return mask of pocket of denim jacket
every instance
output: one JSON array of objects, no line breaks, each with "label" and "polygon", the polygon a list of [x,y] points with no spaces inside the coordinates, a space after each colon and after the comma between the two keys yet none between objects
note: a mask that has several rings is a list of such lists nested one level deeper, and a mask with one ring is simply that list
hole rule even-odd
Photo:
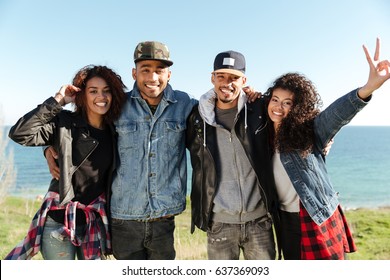
[{"label": "pocket of denim jacket", "polygon": [[131,148],[137,146],[138,140],[137,142],[137,138],[139,138],[139,135],[137,135],[137,124],[135,123],[123,122],[121,123],[116,125],[116,130],[118,134],[118,148],[121,149]]},{"label": "pocket of denim jacket", "polygon": [[183,146],[184,144],[184,133],[186,128],[186,124],[184,121],[183,123],[179,122],[167,121],[166,124],[167,138],[167,142],[170,146],[175,147],[176,147],[182,143],[179,142],[183,141]]}]

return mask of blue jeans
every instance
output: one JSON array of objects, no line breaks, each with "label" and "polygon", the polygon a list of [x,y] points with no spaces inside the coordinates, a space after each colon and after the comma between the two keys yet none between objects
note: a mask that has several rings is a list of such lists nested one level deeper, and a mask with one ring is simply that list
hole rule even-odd
[{"label": "blue jeans", "polygon": [[[76,246],[72,244],[69,237],[63,236],[56,231],[60,229],[65,226],[64,225],[55,221],[48,215],[46,221],[42,235],[41,244],[41,254],[45,260],[75,260],[77,254],[77,259],[81,260],[85,259],[81,247]],[[86,226],[76,226],[76,236],[83,236]]]},{"label": "blue jeans", "polygon": [[162,218],[157,221],[141,221],[114,219],[111,220],[113,254],[116,259],[121,260],[171,260],[175,259],[176,253],[174,247],[174,232],[175,226],[174,217]]},{"label": "blue jeans", "polygon": [[260,219],[248,222],[244,224],[229,224],[217,222],[212,223],[211,228],[207,233],[208,244],[207,245],[208,259],[213,260],[238,260],[240,256],[240,250],[242,250],[244,258],[247,260],[274,260],[276,255],[274,238],[273,235],[272,222],[270,218],[265,219]]},{"label": "blue jeans", "polygon": [[[42,235],[41,244],[41,254],[45,260],[75,260],[76,256],[78,260],[83,260],[85,259],[83,251],[81,246],[76,246],[70,241],[70,237],[61,235],[57,231],[61,229],[64,225],[55,221],[49,215],[47,217]],[[86,225],[82,226],[76,226],[76,235],[83,240],[84,238],[87,227]],[[104,230],[102,230],[100,243],[103,251],[105,251],[106,238],[106,234]],[[98,222],[101,229],[104,229],[104,225],[99,216],[98,218]]]}]

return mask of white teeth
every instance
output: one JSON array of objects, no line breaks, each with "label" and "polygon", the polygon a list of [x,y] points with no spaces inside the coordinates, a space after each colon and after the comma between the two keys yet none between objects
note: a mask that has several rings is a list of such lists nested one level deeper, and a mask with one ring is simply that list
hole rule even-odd
[{"label": "white teeth", "polygon": [[153,89],[158,87],[158,85],[146,85],[146,87],[150,88],[154,88]]},{"label": "white teeth", "polygon": [[108,104],[105,102],[98,102],[100,103],[96,103],[94,104],[100,107],[104,107]]},{"label": "white teeth", "polygon": [[222,89],[220,90],[224,93],[230,93],[233,91],[226,89]]},{"label": "white teeth", "polygon": [[282,116],[284,114],[277,112],[273,111],[273,115],[274,114],[278,116]]}]

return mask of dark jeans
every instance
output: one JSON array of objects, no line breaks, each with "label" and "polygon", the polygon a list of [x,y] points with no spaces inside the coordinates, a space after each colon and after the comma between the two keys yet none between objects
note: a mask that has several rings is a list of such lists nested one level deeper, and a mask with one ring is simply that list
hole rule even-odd
[{"label": "dark jeans", "polygon": [[293,213],[279,210],[280,214],[281,226],[281,244],[284,260],[301,260],[301,251],[300,247],[301,239],[301,233],[299,212]]},{"label": "dark jeans", "polygon": [[268,218],[265,220],[257,220],[245,223],[246,224],[230,224],[215,222],[212,224],[211,229],[207,233],[208,244],[207,245],[208,259],[213,260],[238,260],[240,255],[240,250],[242,250],[244,258],[247,260],[274,260],[276,255],[272,224],[272,220]]},{"label": "dark jeans", "polygon": [[112,244],[114,257],[119,260],[171,260],[175,259],[176,253],[174,247],[174,232],[175,226],[174,217],[162,218],[157,221],[147,222],[149,221],[138,221],[130,220],[112,219],[111,223],[112,233]]}]

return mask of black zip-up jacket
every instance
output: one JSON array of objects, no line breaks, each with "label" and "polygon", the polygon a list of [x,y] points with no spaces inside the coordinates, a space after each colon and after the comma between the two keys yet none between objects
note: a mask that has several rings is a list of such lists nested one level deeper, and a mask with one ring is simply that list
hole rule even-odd
[{"label": "black zip-up jacket", "polygon": [[[204,127],[204,122],[199,113],[198,106],[195,106],[187,120],[186,141],[186,145],[190,152],[192,168],[191,212],[192,216],[191,225],[191,233],[195,231],[195,226],[206,232],[209,227],[213,204],[213,200],[217,190],[217,176],[215,159],[217,154],[216,128],[207,124]],[[252,103],[247,103],[247,115],[245,121],[245,108],[242,109],[238,116],[234,129],[237,136],[244,148],[247,156],[257,176],[261,186],[261,193],[265,199],[267,210],[272,216],[277,236],[279,241],[279,217],[277,209],[277,196],[271,160],[272,155],[269,143],[269,124],[267,120],[267,113],[264,98],[261,98]],[[206,126],[206,137],[204,135],[204,129]],[[205,137],[206,143],[203,142]]]},{"label": "black zip-up jacket", "polygon": [[[59,157],[57,161],[60,168],[60,180],[53,179],[50,183],[49,190],[59,193],[61,206],[74,199],[74,192],[72,182],[72,177],[77,168],[82,164],[98,145],[98,141],[90,136],[87,123],[83,117],[79,114],[62,109],[62,106],[52,97],[51,97],[36,108],[25,115],[10,129],[9,136],[13,141],[25,146],[41,146],[52,145],[58,153]],[[116,134],[115,129],[112,124],[110,128],[113,140],[113,161],[106,189],[106,211],[108,216],[110,208],[109,205],[110,200],[112,176],[115,169],[115,165],[117,156],[116,139]]]}]

